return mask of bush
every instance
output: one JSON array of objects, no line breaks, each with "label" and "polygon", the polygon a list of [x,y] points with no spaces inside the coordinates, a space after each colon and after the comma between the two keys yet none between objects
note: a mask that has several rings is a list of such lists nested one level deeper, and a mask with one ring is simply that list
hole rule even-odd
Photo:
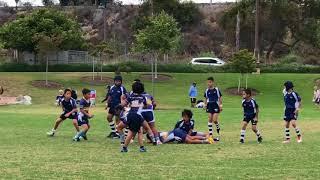
[{"label": "bush", "polygon": [[302,64],[302,58],[300,56],[293,54],[289,54],[281,58],[280,59],[279,63],[282,64]]},{"label": "bush", "polygon": [[306,57],[303,63],[305,64],[312,65],[320,65],[320,58],[316,56],[311,55],[307,57]]}]

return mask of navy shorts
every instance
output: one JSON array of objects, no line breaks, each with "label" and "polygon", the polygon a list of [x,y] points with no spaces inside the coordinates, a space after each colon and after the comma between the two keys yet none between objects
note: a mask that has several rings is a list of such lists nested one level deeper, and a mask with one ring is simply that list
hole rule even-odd
[{"label": "navy shorts", "polygon": [[293,108],[288,108],[290,109],[285,109],[284,120],[286,121],[297,120],[298,116],[294,111],[297,109]]},{"label": "navy shorts", "polygon": [[125,118],[120,118],[120,121],[124,123],[126,126],[128,123],[126,118]]},{"label": "navy shorts", "polygon": [[209,102],[208,104],[207,102],[207,107],[206,112],[209,113],[213,114],[218,113],[220,113],[220,109],[218,103],[214,102]]},{"label": "navy shorts", "polygon": [[141,112],[141,114],[144,119],[145,120],[149,123],[155,122],[154,115],[153,111],[144,111],[146,112]]},{"label": "navy shorts", "polygon": [[108,113],[114,115],[115,115],[115,108],[113,107],[109,107]]},{"label": "navy shorts", "polygon": [[179,128],[174,129],[173,131],[175,138],[177,141],[182,143],[185,142],[187,135],[187,133]]},{"label": "navy shorts", "polygon": [[143,125],[144,119],[141,114],[134,112],[129,112],[127,116],[127,124],[129,128],[129,130],[133,131],[135,133],[139,132],[142,125]]},{"label": "navy shorts", "polygon": [[63,112],[60,116],[60,117],[62,120],[69,119],[77,119],[77,113],[76,112],[72,114],[68,117],[65,117],[65,115],[69,112]]},{"label": "navy shorts", "polygon": [[78,116],[78,120],[77,123],[78,121],[78,126],[81,126],[87,124],[88,125],[89,124],[89,120],[88,117],[82,116],[80,113]]},{"label": "navy shorts", "polygon": [[244,117],[243,121],[247,122],[247,123],[251,122],[252,125],[257,125],[257,121],[255,120],[256,114],[253,114],[249,115],[244,115]]}]

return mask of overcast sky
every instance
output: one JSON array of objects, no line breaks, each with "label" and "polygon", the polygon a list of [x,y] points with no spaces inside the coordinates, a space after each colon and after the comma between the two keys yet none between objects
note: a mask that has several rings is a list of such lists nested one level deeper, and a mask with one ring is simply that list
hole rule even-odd
[{"label": "overcast sky", "polygon": [[[42,5],[42,0],[21,0],[19,1],[26,2],[30,2],[34,5]],[[125,4],[136,4],[140,2],[139,0],[123,0],[121,1]],[[10,6],[15,6],[15,0],[0,0],[6,2],[8,2],[6,3]],[[199,3],[210,3],[210,0],[193,0],[194,2]],[[234,0],[212,0],[212,2],[232,2],[236,0]],[[54,0],[57,1],[59,0]]]}]

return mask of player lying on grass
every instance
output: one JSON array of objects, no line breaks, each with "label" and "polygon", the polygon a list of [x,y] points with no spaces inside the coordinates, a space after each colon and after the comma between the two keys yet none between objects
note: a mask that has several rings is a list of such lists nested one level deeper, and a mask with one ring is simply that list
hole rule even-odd
[{"label": "player lying on grass", "polygon": [[80,126],[82,127],[82,131],[78,132],[73,139],[75,141],[80,141],[80,138],[82,138],[85,140],[87,140],[87,133],[90,128],[89,122],[89,118],[90,119],[94,117],[94,115],[89,113],[90,105],[91,107],[90,98],[90,92],[92,92],[88,89],[84,88],[82,91],[83,95],[83,97],[80,101],[80,111],[78,117],[78,126]]},{"label": "player lying on grass", "polygon": [[[128,128],[129,126],[129,131],[127,137],[125,138],[125,142],[122,148],[121,152],[128,152],[127,148],[131,140],[135,137],[137,133],[139,133],[138,138],[138,142],[140,146],[140,152],[146,152],[146,150],[143,144],[143,133],[141,127],[148,130],[147,131],[149,135],[153,141],[153,144],[156,145],[156,143],[154,139],[154,136],[148,124],[144,119],[140,113],[141,109],[147,105],[146,99],[142,94],[144,91],[144,85],[140,82],[134,82],[132,86],[132,93],[127,99],[128,105],[130,109],[126,117],[126,121]],[[119,132],[121,140],[125,136],[123,132]]]},{"label": "player lying on grass", "polygon": [[76,100],[74,100],[71,96],[71,89],[65,89],[63,94],[64,98],[61,99],[60,102],[63,112],[55,122],[53,129],[51,131],[47,132],[47,135],[52,136],[54,136],[59,126],[63,121],[67,119],[71,119],[73,120],[73,124],[77,132],[79,132],[79,129],[77,121],[77,111]]},{"label": "player lying on grass", "polygon": [[216,126],[217,136],[214,140],[219,141],[220,131],[220,125],[218,119],[219,115],[222,110],[222,95],[220,90],[215,85],[215,83],[213,77],[209,77],[207,80],[207,84],[208,86],[204,94],[206,111],[208,114],[208,125],[209,135],[212,136],[213,136],[213,122]]},{"label": "player lying on grass", "polygon": [[302,142],[302,138],[300,130],[297,125],[298,114],[301,107],[301,99],[299,95],[293,89],[294,86],[292,82],[290,81],[288,81],[284,83],[285,90],[284,94],[285,110],[284,116],[285,126],[285,141],[284,139],[283,143],[289,143],[290,141],[290,123],[295,130],[297,135],[297,142],[300,143]]},{"label": "player lying on grass", "polygon": [[258,143],[261,143],[262,141],[262,137],[260,132],[257,128],[258,121],[259,107],[255,100],[252,97],[252,93],[250,89],[245,89],[242,94],[243,99],[242,104],[243,109],[244,117],[241,130],[240,139],[240,143],[244,143],[245,135],[247,126],[251,121],[253,133],[254,132],[256,134]]}]

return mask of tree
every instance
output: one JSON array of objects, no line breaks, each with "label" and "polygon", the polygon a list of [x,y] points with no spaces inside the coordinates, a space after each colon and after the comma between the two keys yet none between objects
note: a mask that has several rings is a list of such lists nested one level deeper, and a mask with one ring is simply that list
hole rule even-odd
[{"label": "tree", "polygon": [[[239,78],[238,89],[238,93],[240,92],[241,84],[242,79],[244,74],[252,73],[255,69],[255,59],[252,53],[250,52],[246,49],[242,50],[241,50],[233,55],[233,56],[230,60],[230,64],[233,69],[241,74],[241,75]],[[246,83],[245,87],[247,88],[247,80],[248,76],[246,76]]]},{"label": "tree", "polygon": [[0,1],[0,7],[8,7],[8,4],[4,1]]},{"label": "tree", "polygon": [[68,49],[81,50],[86,49],[86,44],[84,39],[82,36],[82,32],[78,23],[72,19],[67,17],[64,13],[55,10],[49,9],[39,9],[26,16],[18,18],[17,20],[7,23],[0,28],[0,40],[3,44],[5,48],[9,48],[16,49],[19,51],[27,51],[37,53],[38,38],[34,38],[40,34],[45,35],[49,37],[61,37],[61,42],[56,46],[62,50],[70,50]]},{"label": "tree", "polygon": [[157,78],[157,58],[159,53],[163,53],[163,54],[177,51],[179,47],[181,39],[181,33],[179,27],[178,29],[178,24],[174,18],[163,11],[160,14],[153,17],[150,17],[149,24],[145,29],[141,30],[135,35],[136,41],[134,47],[136,51],[146,53],[150,53],[152,57],[151,61],[152,81],[153,79],[153,66],[155,70],[155,78]]},{"label": "tree", "polygon": [[54,5],[54,4],[53,0],[42,0],[44,6],[50,6]]}]

